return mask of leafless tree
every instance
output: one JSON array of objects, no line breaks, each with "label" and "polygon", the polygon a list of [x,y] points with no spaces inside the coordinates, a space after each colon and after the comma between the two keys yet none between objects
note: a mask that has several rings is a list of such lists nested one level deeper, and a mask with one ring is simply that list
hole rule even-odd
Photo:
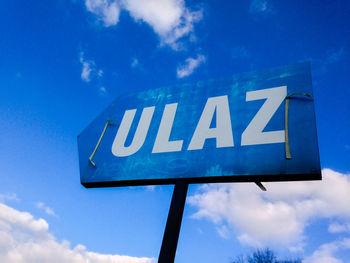
[{"label": "leafless tree", "polygon": [[267,248],[263,250],[259,249],[258,249],[251,254],[252,255],[247,255],[246,257],[242,256],[238,256],[230,263],[302,263],[302,259],[283,259],[285,260],[278,259],[273,251]]}]

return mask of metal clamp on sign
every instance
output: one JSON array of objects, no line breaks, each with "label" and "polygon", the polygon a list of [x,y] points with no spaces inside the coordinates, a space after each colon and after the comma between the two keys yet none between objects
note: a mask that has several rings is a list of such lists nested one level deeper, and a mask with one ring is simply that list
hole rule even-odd
[{"label": "metal clamp on sign", "polygon": [[102,133],[97,143],[93,152],[89,158],[90,163],[94,166],[96,166],[96,165],[92,160],[92,159],[94,156],[98,148],[103,137],[108,126],[110,122],[115,121],[117,120],[107,120],[106,124],[105,125]]},{"label": "metal clamp on sign", "polygon": [[312,95],[306,93],[302,93],[296,92],[294,93],[292,93],[286,97],[285,110],[285,147],[286,159],[290,159],[292,158],[291,156],[289,140],[289,131],[288,124],[289,102],[291,97],[298,96],[303,96],[313,100],[313,99]]}]

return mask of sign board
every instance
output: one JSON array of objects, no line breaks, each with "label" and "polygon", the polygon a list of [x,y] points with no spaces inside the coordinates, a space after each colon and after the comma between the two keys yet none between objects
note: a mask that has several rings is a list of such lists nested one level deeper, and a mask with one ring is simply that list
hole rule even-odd
[{"label": "sign board", "polygon": [[173,87],[167,87],[123,95],[118,98],[78,136],[81,183],[87,187],[96,187],[130,185],[164,184],[173,183],[180,179],[193,183],[218,182],[244,182],[304,180],[321,179],[319,156],[317,140],[311,76],[309,62],[236,75],[224,79],[204,81]]}]

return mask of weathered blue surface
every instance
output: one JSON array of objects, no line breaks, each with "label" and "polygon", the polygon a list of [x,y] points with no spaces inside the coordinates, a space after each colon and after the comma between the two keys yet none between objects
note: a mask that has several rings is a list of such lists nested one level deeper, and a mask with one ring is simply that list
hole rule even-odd
[{"label": "weathered blue surface", "polygon": [[[166,87],[122,96],[118,98],[78,136],[81,183],[116,182],[135,180],[144,180],[186,178],[198,178],[218,176],[247,176],[247,181],[251,181],[251,176],[262,175],[280,175],[280,181],[287,175],[320,175],[320,168],[313,101],[305,99],[291,99],[289,113],[289,135],[292,160],[285,160],[285,143],[277,143],[241,146],[241,135],[266,100],[246,101],[246,92],[282,86],[287,86],[287,93],[300,92],[312,94],[310,66],[307,62],[293,65],[236,75],[226,79],[205,81],[176,87]],[[186,150],[189,144],[208,97],[228,95],[234,143],[234,147],[216,148],[216,139],[207,139],[202,150]],[[126,110],[137,109],[126,144],[130,144],[139,120],[143,107],[156,106],[146,139],[139,151],[132,155],[125,157],[117,157],[111,153],[112,145],[122,119]],[[176,114],[171,133],[170,140],[184,140],[182,150],[178,152],[160,153],[151,153],[165,105],[171,103],[178,103]],[[283,102],[267,125],[264,131],[284,130],[285,118],[285,102]],[[93,160],[97,166],[90,165],[89,158],[95,146],[108,119],[118,120],[109,125]]]}]

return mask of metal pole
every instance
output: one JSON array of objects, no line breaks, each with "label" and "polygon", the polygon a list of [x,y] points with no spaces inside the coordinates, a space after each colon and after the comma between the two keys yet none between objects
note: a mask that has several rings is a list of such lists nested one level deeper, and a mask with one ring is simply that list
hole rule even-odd
[{"label": "metal pole", "polygon": [[174,262],[178,240],[181,225],[187,192],[188,187],[188,183],[183,181],[179,181],[175,183],[170,209],[168,216],[165,230],[162,243],[161,249],[158,260],[158,263],[170,263]]}]

